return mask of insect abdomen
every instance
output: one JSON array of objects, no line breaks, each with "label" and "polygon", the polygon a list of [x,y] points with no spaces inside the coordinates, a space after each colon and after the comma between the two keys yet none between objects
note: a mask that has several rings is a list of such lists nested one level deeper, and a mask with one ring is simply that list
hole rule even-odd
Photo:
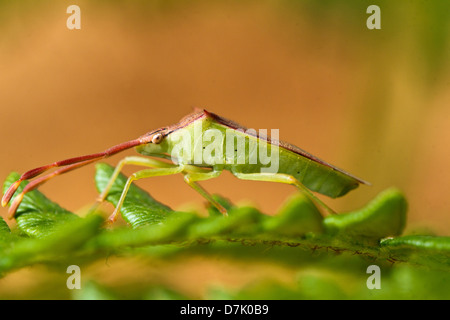
[{"label": "insect abdomen", "polygon": [[286,150],[280,150],[280,161],[279,172],[291,175],[293,176],[309,189],[332,198],[336,198],[344,195],[359,185],[358,181],[352,177],[348,176],[341,172],[309,159]]}]

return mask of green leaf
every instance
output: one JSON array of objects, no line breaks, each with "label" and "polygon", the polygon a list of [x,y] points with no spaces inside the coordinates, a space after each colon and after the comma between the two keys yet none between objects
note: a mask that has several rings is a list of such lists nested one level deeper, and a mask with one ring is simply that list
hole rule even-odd
[{"label": "green leaf", "polygon": [[[146,192],[133,184],[132,184],[129,189],[121,210],[122,217],[134,228],[151,224],[157,224],[164,221],[172,210],[167,206],[157,201]],[[96,164],[96,171],[95,180],[98,191],[101,193],[108,183],[114,171],[113,167],[104,163]],[[127,178],[122,174],[120,174],[114,183],[106,199],[115,206],[117,205],[127,180]]]},{"label": "green leaf", "polygon": [[50,234],[42,238],[23,238],[15,242],[8,248],[0,252],[0,272],[16,268],[27,265],[43,262],[61,261],[63,259],[69,259],[73,262],[75,260],[76,250],[82,247],[88,240],[98,233],[103,222],[103,218],[96,215],[90,215],[85,218],[79,218],[69,223],[61,224],[54,228]]},{"label": "green leaf", "polygon": [[429,236],[413,235],[405,236],[394,238],[381,239],[380,243],[382,249],[390,251],[389,252],[394,260],[407,261],[423,265],[432,265],[435,267],[450,266],[450,237]]},{"label": "green leaf", "polygon": [[190,298],[180,293],[164,287],[159,286],[157,287],[151,288],[145,295],[143,298],[147,300],[186,300]]},{"label": "green leaf", "polygon": [[82,284],[81,290],[73,290],[73,299],[76,300],[118,300],[117,296],[107,288],[101,285],[94,281],[88,281]]},{"label": "green leaf", "polygon": [[264,222],[264,229],[269,233],[287,237],[300,236],[309,232],[318,233],[322,233],[324,229],[323,224],[323,218],[319,211],[309,198],[300,193],[296,193],[287,200],[276,215],[272,217],[268,217]]},{"label": "green leaf", "polygon": [[91,244],[94,248],[107,249],[119,249],[125,247],[135,247],[153,244],[169,243],[186,240],[186,235],[189,225],[200,218],[196,215],[190,213],[180,212],[172,212],[167,218],[164,223],[158,224],[148,224],[135,229],[125,228],[118,228],[112,231],[103,233],[92,240]]},{"label": "green leaf", "polygon": [[424,236],[418,235],[411,235],[394,238],[381,239],[380,244],[386,247],[404,249],[408,248],[410,249],[412,248],[421,250],[440,251],[450,252],[450,237],[429,236],[429,235]]},{"label": "green leaf", "polygon": [[209,218],[205,218],[196,220],[195,223],[189,226],[189,238],[202,238],[211,237],[213,238],[226,235],[240,236],[249,235],[257,235],[262,230],[260,222],[263,216],[257,209],[250,207],[233,207],[228,211],[228,215],[227,217],[215,215]]},{"label": "green leaf", "polygon": [[407,203],[403,194],[398,190],[393,188],[384,191],[362,209],[352,212],[328,216],[324,219],[324,223],[327,233],[334,236],[338,236],[346,238],[380,239],[386,237],[400,235],[405,227],[406,221]]},{"label": "green leaf", "polygon": [[[56,228],[60,225],[78,219],[79,217],[58,205],[50,200],[37,190],[33,190],[33,191],[26,193],[16,212],[16,219],[18,227],[22,232],[31,237],[43,237],[49,235]],[[9,187],[9,186],[20,178],[20,174],[13,172],[7,178],[3,186],[4,193]],[[16,195],[19,194],[28,183],[27,181],[22,182],[11,201],[13,201]]]},{"label": "green leaf", "polygon": [[[235,206],[231,203],[231,201],[217,194],[213,194],[212,197],[215,200],[221,205],[228,211]],[[223,216],[223,215],[214,205],[210,204],[208,204],[208,210],[209,216]]]},{"label": "green leaf", "polygon": [[4,237],[9,235],[10,233],[10,229],[9,227],[2,217],[0,217],[0,239],[2,239]]},{"label": "green leaf", "polygon": [[6,222],[0,216],[0,251],[2,250],[9,245],[13,241],[10,229]]},{"label": "green leaf", "polygon": [[[122,210],[123,217],[133,228],[122,226],[102,229],[103,218],[92,214],[83,219],[78,217],[49,200],[38,191],[28,193],[18,211],[18,228],[22,233],[11,231],[5,221],[0,218],[0,274],[37,263],[56,266],[94,261],[109,255],[139,255],[151,257],[152,263],[170,264],[172,258],[179,262],[194,257],[203,259],[219,257],[242,264],[263,264],[284,266],[288,272],[300,268],[309,268],[309,272],[299,272],[298,282],[294,281],[288,285],[271,278],[261,279],[233,292],[219,286],[208,294],[210,298],[261,299],[343,299],[355,297],[378,298],[397,296],[403,298],[402,287],[404,283],[387,274],[384,282],[386,293],[369,295],[365,286],[367,263],[379,264],[388,273],[394,262],[407,262],[409,267],[424,266],[431,268],[436,275],[429,278],[434,284],[439,283],[436,277],[445,277],[436,271],[447,272],[450,268],[450,241],[448,237],[421,236],[399,236],[404,229],[406,218],[406,201],[402,193],[395,189],[385,190],[364,208],[353,212],[323,218],[313,202],[301,194],[295,194],[285,201],[276,215],[265,215],[253,207],[238,207],[218,195],[213,197],[228,209],[228,217],[223,216],[214,208],[209,208],[210,216],[205,218],[196,213],[176,212],[152,198],[148,193],[132,184]],[[142,287],[136,297],[155,299],[192,299],[162,283],[154,283],[149,287]],[[90,283],[88,278],[84,291],[72,297],[78,299],[120,299],[119,290],[111,290],[99,283]],[[111,166],[101,164],[97,166],[96,183],[100,191],[105,187],[114,170]],[[116,205],[128,178],[120,174],[106,200]],[[404,271],[396,274],[408,280],[415,291],[422,285],[423,273]],[[18,178],[18,174],[11,174],[5,183],[5,189]],[[436,292],[435,297],[447,296],[442,292]],[[369,262],[360,257],[370,257]]]}]

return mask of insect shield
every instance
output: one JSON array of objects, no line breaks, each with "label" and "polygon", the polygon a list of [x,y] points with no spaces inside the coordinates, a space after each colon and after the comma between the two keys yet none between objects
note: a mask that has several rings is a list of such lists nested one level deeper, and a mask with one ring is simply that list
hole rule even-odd
[{"label": "insect shield", "polygon": [[271,129],[271,137],[268,137],[266,128],[258,131],[254,129],[233,129],[222,127],[217,127],[203,128],[203,122],[198,121],[188,128],[184,128],[176,131],[170,137],[173,147],[171,153],[171,158],[174,163],[191,164],[202,166],[256,165],[260,167],[260,172],[265,173],[278,173],[279,165],[279,147],[278,145],[279,129]]}]

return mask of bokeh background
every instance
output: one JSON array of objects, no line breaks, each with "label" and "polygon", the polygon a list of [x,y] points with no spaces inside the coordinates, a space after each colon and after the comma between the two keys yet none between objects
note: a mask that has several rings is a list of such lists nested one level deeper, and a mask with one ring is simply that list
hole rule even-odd
[{"label": "bokeh background", "polygon": [[[371,187],[363,186],[339,200],[323,199],[332,207],[341,212],[359,208],[385,188],[395,186],[404,191],[409,201],[408,228],[429,229],[440,235],[450,235],[450,171],[448,167],[450,156],[450,64],[450,7],[447,1],[287,1],[55,1],[20,1],[0,1],[0,134],[1,140],[0,177],[5,178],[12,171],[21,172],[57,160],[100,151],[156,128],[176,122],[195,107],[202,107],[255,129],[280,129],[280,137],[372,183]],[[251,202],[271,215],[294,190],[291,186],[240,181],[226,173],[217,179],[202,183],[211,193],[219,193],[237,203],[244,201]],[[71,211],[80,212],[94,201],[97,193],[93,181],[94,169],[92,165],[53,180],[41,188],[46,195]],[[138,183],[160,201],[174,208],[190,205],[203,207],[204,199],[184,184],[181,176],[149,179]],[[366,7],[375,3],[381,7],[381,30],[368,30]],[[68,30],[66,9],[72,3],[81,7],[81,30]],[[130,151],[106,160],[112,164],[135,151]],[[124,172],[129,173],[137,169],[129,167]],[[6,216],[6,208],[1,208],[1,215]]]},{"label": "bokeh background", "polygon": [[[346,1],[342,0],[218,1],[96,1],[18,0],[0,2],[0,135],[1,139],[0,176],[3,180],[12,171],[22,172],[53,161],[104,150],[111,146],[134,138],[156,128],[176,122],[195,107],[202,107],[254,129],[280,129],[280,137],[372,183],[371,187],[363,186],[340,199],[322,199],[338,211],[358,209],[384,189],[395,185],[405,193],[409,202],[408,231],[425,230],[441,235],[450,235],[450,147],[450,44],[450,6],[448,1]],[[196,258],[170,263],[112,257],[89,267],[90,278],[126,286],[152,283],[179,284],[180,290],[198,297],[207,285],[219,282],[233,289],[269,275],[284,283],[290,283],[298,270],[265,263],[231,262],[215,257],[212,261]],[[201,183],[212,193],[219,193],[236,203],[249,202],[272,215],[294,190],[291,186],[237,180],[225,172],[220,178]],[[14,272],[1,280],[0,293],[1,298],[63,298],[69,295],[65,289],[66,273],[50,273],[43,266]],[[53,180],[39,189],[68,210],[81,213],[95,201],[94,169],[92,165]],[[191,206],[203,207],[205,201],[184,183],[181,175],[149,179],[138,183],[160,201],[176,209]],[[381,30],[366,29],[367,7],[373,3],[381,7]],[[71,3],[81,7],[81,30],[68,30],[66,9]],[[135,152],[128,151],[107,160],[110,165]],[[300,274],[321,274],[318,269],[305,267]],[[138,169],[130,167],[124,171],[128,174]],[[1,208],[0,213],[4,218],[8,210]],[[348,276],[338,279],[345,284]]]}]

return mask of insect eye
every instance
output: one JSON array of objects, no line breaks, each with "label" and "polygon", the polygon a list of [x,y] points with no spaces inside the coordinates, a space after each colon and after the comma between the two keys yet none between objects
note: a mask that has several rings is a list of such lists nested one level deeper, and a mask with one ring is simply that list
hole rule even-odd
[{"label": "insect eye", "polygon": [[158,144],[162,141],[163,135],[160,133],[157,134],[152,137],[152,143],[157,144]]}]

